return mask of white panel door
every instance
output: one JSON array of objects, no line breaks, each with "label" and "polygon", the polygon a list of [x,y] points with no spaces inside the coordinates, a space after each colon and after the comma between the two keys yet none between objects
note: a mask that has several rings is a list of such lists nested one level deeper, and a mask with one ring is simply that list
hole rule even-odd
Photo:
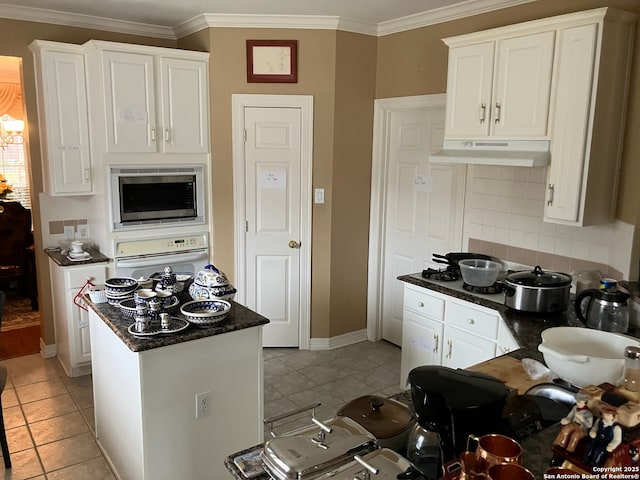
[{"label": "white panel door", "polygon": [[107,151],[112,152],[149,153],[157,151],[156,140],[156,124],[154,75],[154,57],[150,55],[131,53],[105,51],[103,54],[104,70],[107,141]]},{"label": "white panel door", "polygon": [[431,165],[428,161],[429,153],[441,148],[444,134],[444,108],[438,107],[394,111],[390,113],[388,151],[388,172],[386,190],[386,199],[384,253],[382,289],[382,338],[400,346],[402,338],[403,284],[396,278],[401,275],[420,271],[428,266],[437,266],[431,262],[432,254],[459,250],[461,246],[462,221],[465,169],[464,165]]},{"label": "white panel door", "polygon": [[246,138],[245,144],[246,206],[247,231],[246,236],[246,305],[268,318],[272,322],[264,327],[263,346],[299,346],[299,332],[300,233],[301,197],[300,183],[301,161],[301,110],[297,108],[262,108],[246,107],[244,111]]}]

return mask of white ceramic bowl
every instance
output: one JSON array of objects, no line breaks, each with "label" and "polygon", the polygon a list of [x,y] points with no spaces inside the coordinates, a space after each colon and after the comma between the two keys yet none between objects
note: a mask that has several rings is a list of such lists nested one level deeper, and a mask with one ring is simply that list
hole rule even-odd
[{"label": "white ceramic bowl", "polygon": [[475,259],[465,259],[458,262],[459,267],[464,281],[469,285],[481,287],[487,287],[494,284],[500,271],[501,271],[502,265],[498,262],[489,260]]},{"label": "white ceramic bowl", "polygon": [[597,385],[607,382],[617,385],[623,374],[624,366],[624,350],[626,346],[640,346],[640,341],[636,338],[626,335],[579,327],[553,327],[542,331],[542,342],[537,349],[542,352],[547,367],[558,376],[576,386]]}]

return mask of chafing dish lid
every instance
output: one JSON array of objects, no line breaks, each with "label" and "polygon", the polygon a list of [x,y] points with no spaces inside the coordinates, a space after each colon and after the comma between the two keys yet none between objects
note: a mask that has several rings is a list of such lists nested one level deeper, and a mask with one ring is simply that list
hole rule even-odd
[{"label": "chafing dish lid", "polygon": [[377,448],[376,438],[355,421],[347,417],[337,417],[324,423],[333,430],[320,436],[321,429],[314,425],[297,431],[287,435],[268,440],[265,444],[261,457],[267,471],[279,479],[312,479],[329,470],[334,469],[353,460],[355,454],[361,455]]},{"label": "chafing dish lid", "polygon": [[[414,466],[405,458],[392,450],[385,448],[370,452],[360,457],[369,465],[377,469],[379,473],[370,476],[376,480],[397,479],[399,474],[403,474],[409,471],[414,471],[418,473]],[[357,462],[353,461],[339,468],[336,474],[332,476],[332,480],[352,480],[365,470],[363,466]],[[408,478],[417,478],[410,475]]]}]

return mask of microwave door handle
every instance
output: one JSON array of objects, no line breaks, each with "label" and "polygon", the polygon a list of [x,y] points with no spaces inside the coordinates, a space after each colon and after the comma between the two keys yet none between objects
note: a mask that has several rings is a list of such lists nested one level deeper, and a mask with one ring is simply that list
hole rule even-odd
[{"label": "microwave door handle", "polygon": [[137,268],[141,267],[158,265],[160,263],[164,260],[171,263],[176,263],[200,260],[208,257],[207,252],[195,252],[179,254],[161,255],[150,257],[139,257],[128,259],[117,259],[115,264],[119,267],[132,267]]}]

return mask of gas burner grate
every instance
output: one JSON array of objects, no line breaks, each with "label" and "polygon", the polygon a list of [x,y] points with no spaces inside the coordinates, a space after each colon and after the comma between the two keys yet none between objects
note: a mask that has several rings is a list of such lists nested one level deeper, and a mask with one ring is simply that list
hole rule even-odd
[{"label": "gas burner grate", "polygon": [[463,289],[472,293],[481,294],[494,294],[503,293],[505,286],[503,282],[497,282],[492,285],[488,286],[477,286],[471,285],[465,282],[463,284]]},{"label": "gas burner grate", "polygon": [[422,277],[433,280],[446,281],[457,281],[460,277],[460,272],[450,268],[442,269],[438,269],[428,268],[422,271]]}]

